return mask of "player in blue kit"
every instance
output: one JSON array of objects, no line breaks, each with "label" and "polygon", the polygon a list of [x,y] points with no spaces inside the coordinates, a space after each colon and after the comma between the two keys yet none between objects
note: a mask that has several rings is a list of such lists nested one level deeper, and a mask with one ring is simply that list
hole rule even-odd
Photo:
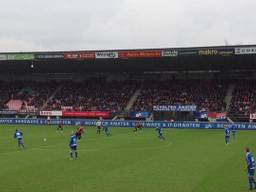
[{"label": "player in blue kit", "polygon": [[106,123],[103,125],[103,129],[106,136],[111,136],[109,129],[109,127]]},{"label": "player in blue kit", "polygon": [[18,147],[20,148],[22,148],[20,147],[25,148],[22,138],[23,138],[23,133],[21,131],[17,130],[15,130],[14,137],[14,139],[17,139],[18,143]]},{"label": "player in blue kit", "polygon": [[[249,148],[246,148],[246,157],[247,169],[248,177],[249,185],[249,189],[252,190],[253,188],[256,189],[256,183],[254,179],[255,167],[255,161],[253,156],[252,153],[251,153]],[[254,184],[254,188],[253,186]]]},{"label": "player in blue kit", "polygon": [[225,125],[225,141],[226,145],[229,144],[230,138],[230,130],[228,126],[229,125]]},{"label": "player in blue kit", "polygon": [[235,139],[236,129],[235,125],[233,123],[231,126],[232,138]]},{"label": "player in blue kit", "polygon": [[230,131],[231,129],[232,134],[232,138],[235,139],[236,129],[234,122],[229,118],[226,119],[230,122],[229,127]]},{"label": "player in blue kit", "polygon": [[156,127],[155,131],[157,132],[159,140],[160,139],[161,140],[165,140],[165,137],[163,135],[163,131],[161,126],[157,127]]},{"label": "player in blue kit", "polygon": [[74,159],[78,157],[77,146],[77,137],[73,132],[72,135],[70,137],[69,148],[70,146],[70,155],[71,159]]}]

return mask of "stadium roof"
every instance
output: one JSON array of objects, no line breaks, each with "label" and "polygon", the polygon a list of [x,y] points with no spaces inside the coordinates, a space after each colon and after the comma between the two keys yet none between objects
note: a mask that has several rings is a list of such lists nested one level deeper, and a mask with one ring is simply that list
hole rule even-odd
[{"label": "stadium roof", "polygon": [[12,52],[0,53],[0,62],[1,66],[0,71],[2,73],[30,73],[30,71],[44,73],[76,73],[99,72],[143,72],[166,71],[189,71],[198,70],[202,71],[207,70],[211,70],[232,71],[237,70],[254,71],[256,68],[256,45],[238,45],[236,46],[226,46],[204,47],[172,48],[153,49],[115,50],[97,50],[75,51],[67,51],[61,52],[57,51],[51,52]]}]

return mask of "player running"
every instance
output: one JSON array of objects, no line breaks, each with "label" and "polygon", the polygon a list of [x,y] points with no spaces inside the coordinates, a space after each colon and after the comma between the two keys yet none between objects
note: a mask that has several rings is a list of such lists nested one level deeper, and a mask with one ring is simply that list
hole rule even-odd
[{"label": "player running", "polygon": [[249,185],[249,189],[251,190],[253,189],[253,185],[254,185],[254,189],[256,189],[256,183],[254,178],[255,168],[255,163],[254,158],[249,148],[246,148],[246,157],[247,169],[248,177]]},{"label": "player running", "polygon": [[77,128],[76,133],[76,137],[80,140],[82,137],[83,132],[84,134],[84,127],[80,126],[81,127]]},{"label": "player running", "polygon": [[63,131],[63,126],[61,122],[61,120],[58,124],[57,129],[57,131]]},{"label": "player running", "polygon": [[70,146],[70,158],[72,159],[76,159],[78,157],[77,146],[77,138],[75,134],[73,132],[72,135],[70,137],[69,148]]},{"label": "player running", "polygon": [[159,140],[160,139],[161,140],[165,140],[165,137],[163,135],[163,131],[161,126],[157,127],[156,127],[155,131],[157,132]]},{"label": "player running", "polygon": [[101,118],[100,120],[96,122],[96,125],[97,129],[96,133],[99,134],[101,133],[102,125]]},{"label": "player running", "polygon": [[17,130],[15,130],[14,137],[14,139],[17,139],[18,143],[18,148],[22,148],[20,147],[25,148],[22,138],[23,138],[23,133],[21,131]]},{"label": "player running", "polygon": [[225,141],[226,145],[228,145],[230,140],[230,130],[228,126],[229,125],[225,125],[225,131],[224,129],[225,133]]},{"label": "player running", "polygon": [[142,128],[142,124],[141,126],[140,122],[136,122],[135,125],[134,129],[133,130],[133,131],[136,135],[139,129],[140,131]]},{"label": "player running", "polygon": [[109,129],[109,126],[105,123],[103,126],[103,130],[106,136],[111,136]]}]

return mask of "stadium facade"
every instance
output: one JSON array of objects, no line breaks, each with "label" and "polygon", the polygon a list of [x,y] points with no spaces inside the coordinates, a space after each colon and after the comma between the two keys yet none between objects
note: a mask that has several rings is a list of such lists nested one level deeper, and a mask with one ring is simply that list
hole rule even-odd
[{"label": "stadium facade", "polygon": [[102,117],[106,119],[158,120],[171,121],[225,121],[227,115],[236,121],[251,122],[256,118],[256,83],[255,79],[256,59],[256,45],[238,45],[236,46],[228,46],[180,48],[147,49],[125,50],[100,50],[52,52],[18,52],[0,53],[1,103],[1,109],[0,114],[4,117],[32,117],[37,118],[50,116],[54,118],[97,118]]}]

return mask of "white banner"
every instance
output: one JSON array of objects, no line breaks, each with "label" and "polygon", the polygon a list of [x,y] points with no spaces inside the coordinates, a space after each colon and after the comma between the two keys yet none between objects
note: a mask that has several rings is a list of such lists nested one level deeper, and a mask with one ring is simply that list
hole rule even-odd
[{"label": "white banner", "polygon": [[7,60],[7,55],[1,54],[0,55],[0,60]]},{"label": "white banner", "polygon": [[240,48],[235,48],[235,54],[237,55],[252,54],[256,54],[256,47],[238,47]]},{"label": "white banner", "polygon": [[166,51],[162,51],[162,57],[174,57],[178,56],[178,51],[174,50],[164,50]]},{"label": "white banner", "polygon": [[256,119],[256,113],[252,113],[254,114],[250,114],[250,119],[252,120]]},{"label": "white banner", "polygon": [[95,56],[96,54],[96,58],[102,59],[107,58],[118,58],[118,52],[96,52]]},{"label": "white banner", "polygon": [[40,116],[62,116],[62,111],[40,111]]}]

